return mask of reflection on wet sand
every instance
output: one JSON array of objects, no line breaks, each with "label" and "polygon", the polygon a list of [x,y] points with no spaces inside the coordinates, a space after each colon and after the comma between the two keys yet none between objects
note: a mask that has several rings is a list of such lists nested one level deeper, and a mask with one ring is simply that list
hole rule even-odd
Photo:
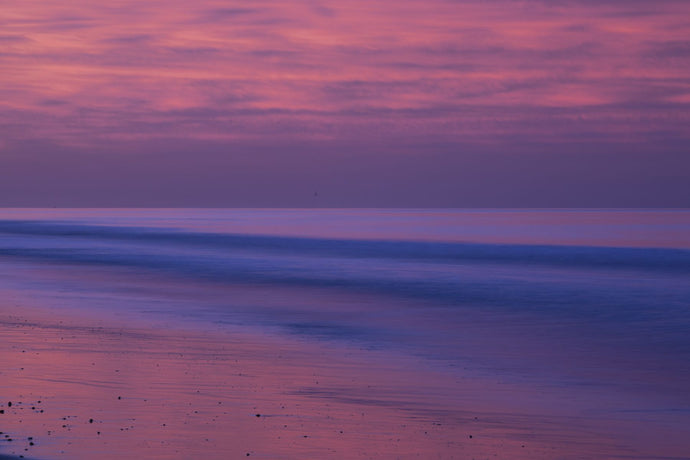
[{"label": "reflection on wet sand", "polygon": [[187,330],[135,329],[46,316],[27,315],[24,307],[22,315],[4,315],[1,323],[3,367],[2,372],[2,430],[14,439],[3,447],[3,452],[40,458],[224,458],[250,455],[265,458],[341,458],[345,457],[456,458],[486,457],[519,458],[574,458],[587,452],[601,453],[614,448],[604,436],[581,432],[577,421],[545,416],[536,417],[522,410],[509,411],[510,389],[506,388],[505,405],[481,397],[490,382],[453,380],[408,357],[355,348],[232,331],[225,334],[197,334]]}]

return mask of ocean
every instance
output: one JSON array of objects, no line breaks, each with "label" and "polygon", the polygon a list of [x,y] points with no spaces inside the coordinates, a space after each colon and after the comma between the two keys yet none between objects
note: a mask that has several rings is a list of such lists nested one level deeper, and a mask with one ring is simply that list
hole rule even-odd
[{"label": "ocean", "polygon": [[21,440],[0,444],[0,453],[40,458],[118,458],[124,454],[148,458],[231,458],[248,455],[274,458],[690,458],[690,210],[620,210],[221,209],[0,209],[0,330],[4,338],[0,393],[3,400],[0,430]]}]

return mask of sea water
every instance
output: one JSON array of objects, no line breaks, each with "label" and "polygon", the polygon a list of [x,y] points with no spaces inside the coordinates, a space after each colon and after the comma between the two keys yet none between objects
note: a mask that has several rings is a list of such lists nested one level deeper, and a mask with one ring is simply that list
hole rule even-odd
[{"label": "sea water", "polygon": [[[0,288],[28,302],[47,306],[55,311],[165,327],[205,330],[247,331],[298,340],[308,346],[414,358],[420,366],[454,381],[477,379],[505,385],[505,393],[488,387],[463,397],[486,402],[497,409],[574,418],[596,430],[607,424],[626,454],[645,456],[664,444],[674,456],[690,445],[684,440],[690,426],[690,210],[452,210],[380,209],[308,210],[292,209],[8,209],[0,211]],[[454,403],[452,391],[421,380],[409,385],[407,399],[423,405],[437,396],[460,409],[462,397]]]}]

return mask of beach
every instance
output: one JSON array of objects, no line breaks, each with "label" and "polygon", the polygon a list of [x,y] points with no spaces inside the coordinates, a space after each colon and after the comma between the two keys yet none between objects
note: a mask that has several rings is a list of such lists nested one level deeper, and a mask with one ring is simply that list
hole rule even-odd
[{"label": "beach", "polygon": [[[463,458],[549,459],[604,458],[688,458],[690,433],[688,272],[690,257],[683,241],[663,237],[669,234],[683,235],[689,214],[652,217],[669,225],[629,237],[627,244],[611,245],[616,233],[610,216],[589,226],[598,241],[576,242],[565,232],[550,237],[573,243],[536,246],[533,241],[458,242],[472,237],[448,223],[442,235],[422,235],[428,219],[466,219],[456,211],[442,213],[362,212],[353,228],[368,230],[356,237],[340,224],[334,232],[299,237],[264,211],[162,212],[153,220],[150,213],[128,211],[125,217],[101,212],[65,213],[45,219],[11,216],[0,223],[0,357],[0,438],[2,455],[39,459],[192,458]],[[333,222],[333,215],[296,211],[277,218]],[[268,220],[261,229],[239,225],[262,217]],[[400,234],[382,240],[371,236],[389,234],[393,226]],[[352,211],[335,217],[352,222]],[[564,218],[542,213],[539,220]],[[507,236],[520,232],[503,228]]]},{"label": "beach", "polygon": [[47,318],[35,312],[30,319],[23,313],[2,318],[3,394],[13,405],[4,404],[3,427],[14,442],[5,451],[43,458],[120,458],[129,454],[142,458],[234,458],[248,454],[262,458],[464,458],[498,453],[516,458],[550,457],[544,438],[536,444],[534,428],[524,425],[526,413],[502,414],[487,411],[487,401],[474,400],[465,393],[479,394],[481,382],[456,383],[402,355],[391,361],[390,354],[325,345],[315,349],[308,343],[240,333],[200,335],[188,330],[138,329],[110,326],[67,318]]},{"label": "beach", "polygon": [[[311,344],[243,333],[200,335],[187,330],[139,329],[61,317],[39,316],[21,314],[2,318],[3,394],[13,405],[3,404],[3,429],[14,441],[3,451],[32,458],[120,458],[131,455],[141,458],[235,458],[248,455],[261,458],[589,458],[621,456],[622,450],[601,423],[598,433],[584,417],[546,409],[540,399],[508,384],[489,380],[451,381],[442,373],[401,355],[392,361],[390,354],[325,345],[315,349]],[[672,450],[672,444],[655,448]]]}]

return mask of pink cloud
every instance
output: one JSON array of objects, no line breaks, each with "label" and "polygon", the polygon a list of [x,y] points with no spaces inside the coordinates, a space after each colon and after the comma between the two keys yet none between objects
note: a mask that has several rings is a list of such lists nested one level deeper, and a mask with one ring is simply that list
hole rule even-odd
[{"label": "pink cloud", "polygon": [[[673,59],[684,52],[688,31],[678,16],[690,10],[683,2],[665,2],[650,10],[645,4],[575,1],[557,4],[500,2],[349,2],[345,4],[264,1],[247,4],[203,0],[195,3],[150,1],[104,6],[80,0],[58,5],[42,1],[24,2],[6,8],[3,37],[3,119],[16,119],[17,113],[39,122],[24,128],[25,135],[46,137],[62,143],[131,135],[130,120],[142,124],[142,135],[175,135],[193,111],[197,130],[184,134],[205,137],[261,136],[274,131],[277,124],[309,126],[319,131],[308,134],[331,136],[326,126],[345,123],[354,131],[381,120],[359,120],[386,113],[409,128],[413,123],[423,136],[443,133],[449,123],[460,128],[468,110],[484,123],[486,136],[507,129],[495,115],[496,108],[528,108],[516,117],[539,124],[532,114],[538,108],[562,108],[590,118],[599,116],[597,107],[609,112],[633,95],[644,95],[645,114],[653,118],[657,102],[669,102],[657,116],[686,109],[682,98],[689,90],[686,66]],[[168,132],[159,132],[161,119],[168,123]],[[670,87],[667,95],[654,89]]]},{"label": "pink cloud", "polygon": [[402,143],[421,145],[514,145],[563,146],[573,142],[617,143],[619,152],[636,143],[652,144],[661,137],[676,146],[690,140],[690,70],[687,64],[690,4],[684,1],[640,2],[573,0],[562,2],[531,1],[366,1],[332,2],[260,0],[252,2],[201,0],[195,2],[154,0],[103,4],[82,0],[59,3],[29,0],[4,6],[0,22],[0,136],[8,148],[28,141],[92,151],[104,143],[140,143],[185,139],[217,143],[272,143],[278,148],[285,142],[329,142],[335,147],[357,142],[385,143],[392,153]]}]

